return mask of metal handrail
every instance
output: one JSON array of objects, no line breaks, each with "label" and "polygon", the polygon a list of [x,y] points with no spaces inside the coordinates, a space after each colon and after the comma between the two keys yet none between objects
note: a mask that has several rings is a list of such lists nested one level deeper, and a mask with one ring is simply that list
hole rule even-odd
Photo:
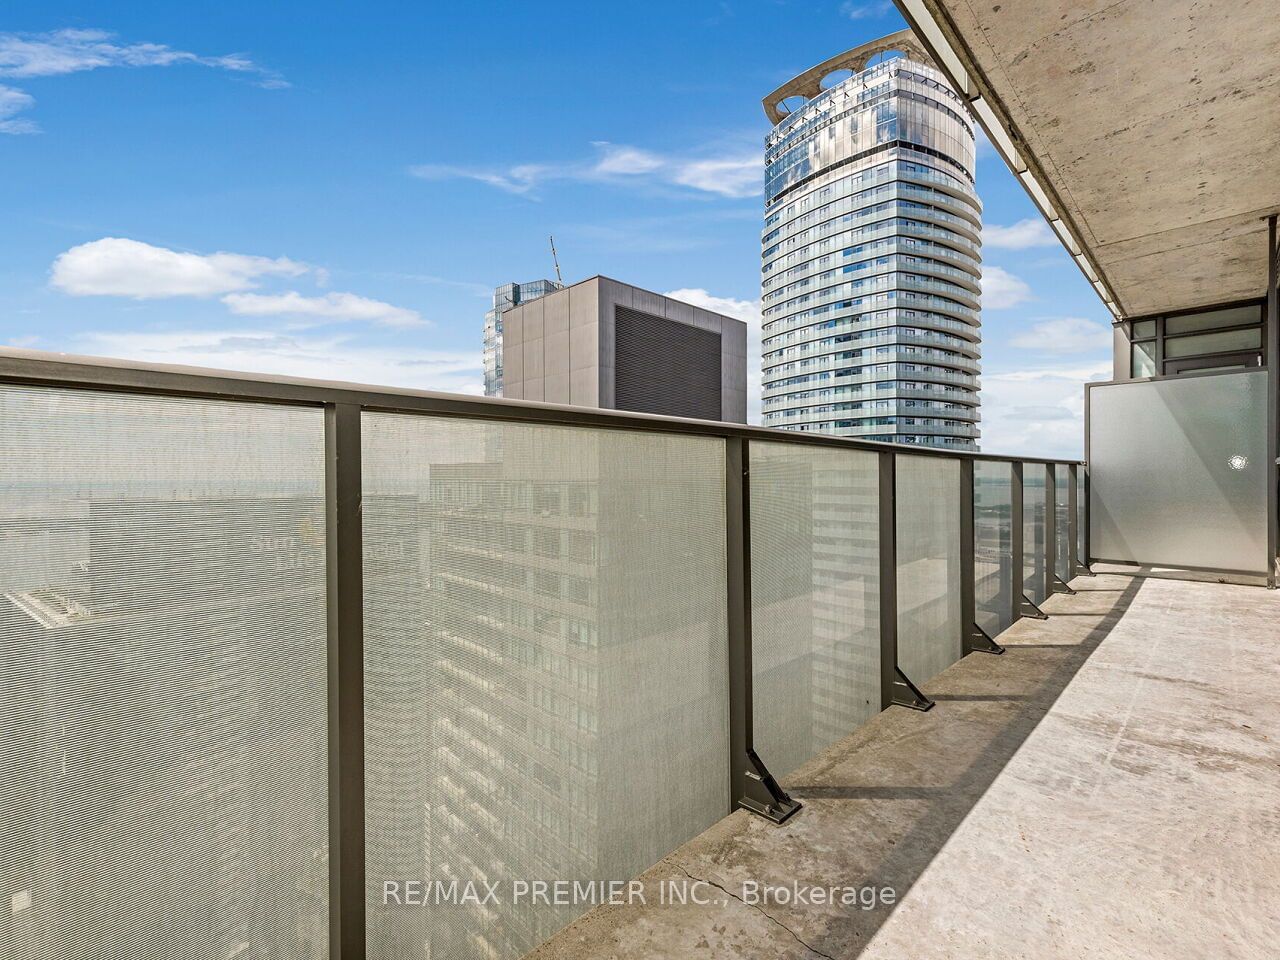
[{"label": "metal handrail", "polygon": [[[15,348],[0,348],[0,382],[5,382],[179,396],[319,406],[350,403],[373,411],[430,413],[443,416],[715,436],[882,451],[902,450],[899,445],[741,424],[429,391],[175,365],[164,365]],[[1048,464],[1084,462],[1050,458],[913,448],[912,455]]]}]

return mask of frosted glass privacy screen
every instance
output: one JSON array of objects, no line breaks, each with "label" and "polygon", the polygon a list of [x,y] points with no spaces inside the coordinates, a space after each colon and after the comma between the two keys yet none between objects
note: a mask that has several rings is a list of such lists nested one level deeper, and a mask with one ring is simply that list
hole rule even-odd
[{"label": "frosted glass privacy screen", "polygon": [[750,443],[750,529],[751,537],[754,739],[757,752],[774,775],[782,777],[880,711],[878,457],[875,453],[784,443]]},{"label": "frosted glass privacy screen", "polygon": [[920,456],[896,455],[897,600],[898,604],[898,665],[913,682],[920,685],[962,657],[960,587],[960,465],[958,460]]},{"label": "frosted glass privacy screen", "polygon": [[0,892],[0,958],[64,960],[285,957],[318,960],[328,953],[325,543],[323,414],[319,408],[284,407],[0,385]]},{"label": "frosted glass privacy screen", "polygon": [[[368,947],[371,959],[517,957],[531,949],[587,908],[514,901],[514,881],[627,880],[726,814],[728,807],[728,710],[724,443],[716,438],[389,414],[363,416]],[[383,883],[427,878],[504,884],[501,904],[434,908],[382,903]]]},{"label": "frosted glass privacy screen", "polygon": [[1012,624],[1014,584],[1020,586],[1021,576],[1015,577],[1013,569],[1012,508],[1012,466],[1002,462],[976,461],[974,467],[974,484],[975,614],[978,624],[993,638]]},{"label": "frosted glass privacy screen", "polygon": [[1158,565],[1162,564],[1264,574],[1267,570],[1266,515],[1266,371],[1179,377],[1143,383],[1103,384],[1089,387],[1090,553],[1096,559]]},{"label": "frosted glass privacy screen", "polygon": [[1027,597],[1037,604],[1044,601],[1048,594],[1048,566],[1046,557],[1047,537],[1047,467],[1042,464],[1025,463],[1023,467],[1023,589]]}]

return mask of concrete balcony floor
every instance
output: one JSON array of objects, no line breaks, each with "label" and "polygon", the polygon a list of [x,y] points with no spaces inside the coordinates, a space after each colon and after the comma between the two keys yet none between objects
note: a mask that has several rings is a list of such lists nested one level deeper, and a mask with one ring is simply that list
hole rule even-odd
[{"label": "concrete balcony floor", "polygon": [[[1280,595],[1253,587],[1104,574],[1074,581],[1079,594],[1048,599],[1049,621],[1022,620],[1000,638],[1009,650],[1004,656],[970,655],[925,686],[938,705],[928,714],[892,707],[787,778],[787,786],[806,806],[781,827],[738,811],[664,859],[642,877],[649,892],[661,881],[706,880],[713,904],[678,906],[647,904],[596,908],[529,956],[544,960],[655,958],[1035,958],[1274,958],[1280,941]],[[745,905],[743,883],[893,887],[899,900],[893,907]]]}]

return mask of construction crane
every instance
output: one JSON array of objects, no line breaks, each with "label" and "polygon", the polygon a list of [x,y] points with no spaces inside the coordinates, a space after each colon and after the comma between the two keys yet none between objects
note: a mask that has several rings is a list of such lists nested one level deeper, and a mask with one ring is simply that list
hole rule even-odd
[{"label": "construction crane", "polygon": [[554,242],[554,235],[549,236],[550,245],[557,282],[563,285],[563,283],[556,250]]}]

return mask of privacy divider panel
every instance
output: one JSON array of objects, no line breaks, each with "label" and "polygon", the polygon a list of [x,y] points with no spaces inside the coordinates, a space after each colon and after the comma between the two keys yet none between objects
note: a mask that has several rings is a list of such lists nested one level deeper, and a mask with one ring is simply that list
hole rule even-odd
[{"label": "privacy divider panel", "polygon": [[897,454],[896,458],[896,520],[897,542],[898,665],[916,685],[925,682],[962,657],[960,531],[960,465],[958,460]]},{"label": "privacy divider panel", "polygon": [[974,485],[975,615],[978,624],[993,638],[1013,624],[1013,589],[1021,585],[1021,571],[1016,576],[1013,567],[1012,492],[1012,468],[1009,463],[977,460],[974,465]]},{"label": "privacy divider panel", "polygon": [[1178,377],[1156,381],[1089,385],[1090,555],[1104,561],[1179,566],[1246,573],[1267,574],[1267,482],[1276,474],[1267,461],[1266,370]]},{"label": "privacy divider panel", "polygon": [[0,387],[0,878],[0,956],[17,960],[67,960],[284,957],[317,960],[328,955],[324,426],[320,408],[164,398],[5,384]]},{"label": "privacy divider panel", "polygon": [[1026,463],[1023,468],[1023,535],[1024,539],[1023,556],[1023,591],[1032,601],[1039,603],[1045,600],[1048,594],[1048,566],[1046,557],[1047,535],[1047,522],[1046,487],[1048,466],[1042,464]]},{"label": "privacy divider panel", "polygon": [[750,447],[750,478],[754,731],[755,749],[773,774],[782,777],[880,711],[878,460],[876,453],[788,443],[753,442]]},{"label": "privacy divider panel", "polygon": [[[723,816],[728,806],[728,711],[724,441],[715,438],[367,412],[363,417],[368,944],[370,957],[518,957],[588,908],[515,901],[515,882],[630,878]],[[500,884],[501,904],[425,907],[383,903],[385,884],[425,879]]]}]

